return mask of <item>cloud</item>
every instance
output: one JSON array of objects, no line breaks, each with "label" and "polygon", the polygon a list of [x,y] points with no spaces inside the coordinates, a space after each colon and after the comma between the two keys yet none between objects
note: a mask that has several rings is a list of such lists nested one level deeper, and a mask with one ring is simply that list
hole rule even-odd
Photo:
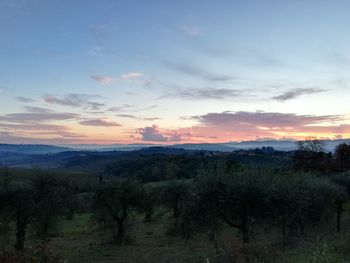
[{"label": "cloud", "polygon": [[37,113],[52,113],[53,111],[49,109],[45,108],[30,106],[26,106],[24,107],[28,112]]},{"label": "cloud", "polygon": [[149,121],[153,121],[160,120],[163,118],[153,117],[140,117],[130,114],[117,114],[116,116],[118,117],[127,118],[140,120]]},{"label": "cloud", "polygon": [[119,114],[115,115],[118,117],[127,118],[137,119],[139,117],[134,116],[136,115],[126,114]]},{"label": "cloud", "polygon": [[136,72],[128,72],[123,74],[118,77],[103,76],[95,75],[91,75],[90,77],[98,82],[103,85],[108,85],[115,81],[132,81],[142,85],[144,87],[149,87],[153,82],[153,80],[145,77],[143,73],[135,71]]},{"label": "cloud", "polygon": [[202,35],[203,31],[201,27],[193,25],[178,25],[177,28],[181,32],[187,36],[189,37],[196,38],[200,37]]},{"label": "cloud", "polygon": [[123,106],[118,106],[109,108],[108,111],[117,112],[122,112],[129,111],[137,107],[135,105],[125,104],[121,105]]},{"label": "cloud", "polygon": [[219,142],[228,141],[253,140],[261,138],[287,138],[302,139],[309,136],[327,137],[329,138],[341,134],[348,134],[350,137],[350,125],[342,123],[347,119],[342,115],[301,115],[290,113],[267,112],[261,111],[250,112],[246,111],[239,111],[235,112],[227,111],[215,113],[209,113],[201,115],[182,118],[187,120],[190,119],[197,121],[198,123],[190,127],[184,128],[180,128],[174,131],[181,136],[183,141],[202,141],[200,142],[215,141]]},{"label": "cloud", "polygon": [[91,75],[90,78],[95,80],[101,84],[102,85],[108,85],[112,83],[114,79],[113,78],[109,76],[105,76]]},{"label": "cloud", "polygon": [[143,77],[143,74],[139,72],[131,72],[121,75],[121,78],[125,80],[135,80],[139,79]]},{"label": "cloud", "polygon": [[163,118],[155,117],[147,117],[143,118],[143,120],[148,121],[153,121],[160,120]]},{"label": "cloud", "polygon": [[[70,132],[65,132],[57,131],[49,133],[44,132],[40,132],[22,133],[21,132],[17,133],[13,131],[10,132],[6,131],[0,131],[0,142],[8,143],[21,144],[55,144],[53,143],[62,144],[60,143],[69,144],[73,144],[86,138],[84,135]],[[45,138],[42,136],[50,136],[49,138]]]},{"label": "cloud", "polygon": [[89,100],[92,98],[100,97],[98,95],[78,94],[67,94],[66,96],[60,97],[51,95],[47,95],[43,97],[44,101],[47,103],[51,104],[55,104],[64,106],[77,107],[83,107],[90,110],[98,110],[102,107],[106,105],[105,104]]},{"label": "cloud", "polygon": [[111,127],[117,127],[122,125],[120,124],[115,122],[109,121],[102,119],[88,119],[78,122],[82,125],[87,126],[94,126]]},{"label": "cloud", "polygon": [[273,97],[274,100],[281,101],[285,101],[289,100],[294,99],[301,96],[306,95],[314,94],[323,92],[327,91],[325,89],[315,88],[296,88],[298,89],[293,89],[285,92],[277,96]]},{"label": "cloud", "polygon": [[99,110],[100,108],[105,106],[105,104],[104,103],[94,102],[87,102],[87,108],[90,110]]},{"label": "cloud", "polygon": [[246,91],[235,89],[218,88],[208,87],[204,87],[206,88],[196,89],[182,89],[171,92],[166,92],[162,97],[162,98],[167,97],[177,97],[192,100],[203,100],[212,99],[219,100],[238,97],[242,97],[245,93]]},{"label": "cloud", "polygon": [[0,121],[12,123],[31,123],[42,122],[51,121],[68,120],[77,119],[81,116],[79,114],[71,113],[64,113],[51,111],[51,110],[32,107],[29,107],[31,108],[26,108],[30,110],[31,111],[24,113],[14,113],[2,115],[0,117]]},{"label": "cloud", "polygon": [[56,112],[50,109],[30,106],[25,106],[26,112],[6,114],[4,115],[0,115],[0,140],[3,140],[8,143],[12,142],[16,143],[33,142],[44,142],[50,141],[51,143],[55,141],[66,141],[85,137],[84,135],[74,132],[72,132],[70,128],[64,125],[53,124],[51,122],[80,119],[80,115],[72,113]]},{"label": "cloud", "polygon": [[181,137],[180,135],[176,133],[162,132],[160,131],[157,125],[151,125],[153,126],[137,129],[137,133],[141,135],[141,139],[142,141],[155,142],[172,142],[181,141]]},{"label": "cloud", "polygon": [[189,63],[180,63],[176,62],[164,61],[164,65],[168,68],[187,75],[194,77],[200,78],[208,81],[219,82],[223,82],[236,79],[234,76],[229,75],[210,72],[202,68],[192,65],[187,64]]},{"label": "cloud", "polygon": [[234,112],[226,111],[228,112],[214,113],[210,113],[203,115],[199,116],[195,116],[192,118],[197,120],[201,123],[206,125],[217,126],[227,126],[233,128],[236,126],[238,127],[247,126],[274,128],[278,128],[303,127],[308,125],[312,125],[325,122],[331,122],[343,120],[343,116],[337,115],[325,115],[321,116],[305,115],[300,115],[284,113],[270,112],[265,112],[261,111],[251,112],[242,111]]},{"label": "cloud", "polygon": [[35,100],[31,98],[27,97],[20,96],[16,97],[17,100],[25,103],[34,102]]}]

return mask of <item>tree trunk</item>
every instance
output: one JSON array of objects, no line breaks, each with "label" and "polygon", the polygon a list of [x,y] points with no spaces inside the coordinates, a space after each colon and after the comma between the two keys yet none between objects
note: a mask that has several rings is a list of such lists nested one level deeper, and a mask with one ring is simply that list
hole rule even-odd
[{"label": "tree trunk", "polygon": [[284,220],[283,220],[281,224],[282,236],[285,237],[286,235],[286,224]]},{"label": "tree trunk", "polygon": [[16,238],[16,242],[15,247],[16,251],[23,251],[24,249],[24,245],[26,233],[26,225],[27,225],[25,221],[19,216],[17,216],[16,227],[17,227]]},{"label": "tree trunk", "polygon": [[242,239],[244,243],[248,243],[250,242],[249,231],[247,225],[243,226],[242,226],[240,230],[242,235]]},{"label": "tree trunk", "polygon": [[336,219],[337,226],[336,224],[337,232],[339,233],[341,229],[341,218],[343,211],[343,203],[341,202],[340,201],[337,205],[337,221]]},{"label": "tree trunk", "polygon": [[153,210],[151,207],[149,210],[148,208],[145,212],[145,219],[143,220],[147,221],[151,220],[153,214]]},{"label": "tree trunk", "polygon": [[241,223],[240,230],[242,235],[242,239],[244,243],[249,243],[250,240],[249,235],[248,217],[247,212],[245,207],[244,207],[242,212],[241,219]]},{"label": "tree trunk", "polygon": [[124,240],[125,231],[124,226],[124,220],[122,219],[118,219],[117,222],[117,227],[116,232],[114,236],[114,241],[118,244],[123,244]]}]

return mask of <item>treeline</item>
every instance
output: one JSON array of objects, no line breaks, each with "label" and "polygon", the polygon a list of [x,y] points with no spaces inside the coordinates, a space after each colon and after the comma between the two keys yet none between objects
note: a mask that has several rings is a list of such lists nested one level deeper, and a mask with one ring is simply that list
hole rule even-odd
[{"label": "treeline", "polygon": [[310,139],[311,140],[301,141],[297,142],[298,150],[294,153],[293,160],[294,166],[292,167],[296,170],[309,172],[332,173],[342,172],[350,170],[350,144],[344,143],[340,144],[335,148],[334,152],[326,152],[324,142],[320,140]]},{"label": "treeline", "polygon": [[[199,232],[208,231],[218,231],[225,225],[238,230],[243,242],[250,242],[252,234],[256,225],[264,224],[279,228],[282,236],[295,235],[303,235],[309,226],[313,226],[326,222],[336,231],[341,231],[341,218],[343,210],[343,204],[349,200],[350,186],[350,177],[346,174],[329,177],[318,177],[307,174],[274,174],[267,171],[237,171],[220,163],[209,168],[203,169],[198,177],[192,180],[182,180],[168,181],[156,184],[142,184],[133,180],[119,179],[114,182],[102,183],[97,185],[89,200],[91,206],[86,208],[87,212],[91,212],[95,222],[108,231],[113,241],[122,245],[127,239],[131,216],[137,214],[144,216],[144,220],[151,220],[154,211],[158,209],[167,209],[169,218],[169,232],[189,238]],[[45,241],[55,229],[60,217],[72,218],[80,202],[86,202],[87,199],[81,200],[68,183],[46,175],[41,175],[32,180],[30,184],[13,186],[2,184],[0,209],[2,229],[11,222],[15,222],[16,250],[23,250],[28,227],[34,230],[37,238]]]}]

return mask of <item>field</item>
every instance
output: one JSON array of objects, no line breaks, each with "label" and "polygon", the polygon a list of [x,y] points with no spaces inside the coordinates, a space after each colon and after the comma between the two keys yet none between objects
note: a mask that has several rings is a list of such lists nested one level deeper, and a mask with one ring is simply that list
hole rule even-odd
[{"label": "field", "polygon": [[[204,233],[188,240],[167,234],[167,216],[159,212],[151,222],[143,222],[140,218],[135,220],[142,221],[133,230],[128,244],[121,246],[109,243],[105,234],[91,224],[91,214],[76,214],[72,220],[63,220],[57,236],[51,237],[48,242],[49,247],[61,258],[67,263],[73,263],[84,262],[88,263],[99,262],[103,263],[117,262],[124,263],[133,262],[138,263],[161,262],[237,262],[232,260],[241,245],[237,233],[226,228],[223,232],[220,247],[216,249],[214,242],[210,241],[210,233]],[[338,235],[331,235],[317,241],[317,238],[300,240],[293,248],[289,247],[284,248],[279,244],[268,253],[276,253],[270,255],[263,261],[252,261],[258,262],[303,263],[332,263],[349,262],[350,258],[349,245],[350,233]],[[264,234],[269,235],[269,239],[275,242],[283,242],[272,231]],[[39,242],[31,238],[27,241],[29,246],[34,246]],[[258,242],[251,246],[259,246]],[[14,242],[12,239],[8,245]],[[232,244],[235,248],[229,248]],[[232,239],[232,235],[237,237]]]}]

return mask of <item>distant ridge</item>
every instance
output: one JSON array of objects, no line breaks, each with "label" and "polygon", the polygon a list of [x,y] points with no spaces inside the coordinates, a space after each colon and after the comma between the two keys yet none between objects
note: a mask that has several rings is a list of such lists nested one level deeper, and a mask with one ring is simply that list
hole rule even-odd
[{"label": "distant ridge", "polygon": [[[258,141],[245,141],[237,142],[215,143],[192,143],[168,145],[152,144],[122,144],[100,145],[94,144],[66,145],[62,146],[56,145],[24,144],[0,144],[0,153],[39,154],[53,154],[68,151],[107,151],[135,151],[143,148],[156,147],[161,147],[176,148],[188,150],[222,151],[225,152],[266,147],[272,147],[276,150],[283,151],[291,151],[296,150],[296,145],[294,140],[260,140]],[[324,140],[327,151],[333,151],[337,145],[341,143],[350,142],[350,139],[340,139],[336,140]]]},{"label": "distant ridge", "polygon": [[46,154],[51,153],[53,154],[61,152],[74,150],[74,148],[56,146],[52,145],[30,144],[0,144],[0,152],[5,153],[9,153],[30,154]]}]

